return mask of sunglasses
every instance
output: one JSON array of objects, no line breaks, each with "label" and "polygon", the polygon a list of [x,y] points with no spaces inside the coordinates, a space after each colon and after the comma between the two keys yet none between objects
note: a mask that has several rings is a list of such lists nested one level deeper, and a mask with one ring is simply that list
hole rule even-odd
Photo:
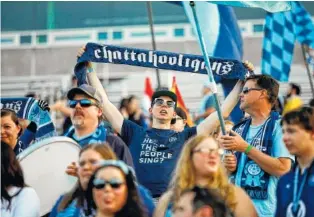
[{"label": "sunglasses", "polygon": [[83,107],[88,107],[93,105],[97,105],[97,104],[88,99],[82,99],[80,100],[70,100],[69,99],[68,104],[70,108],[75,108],[78,103],[80,103],[80,106]]},{"label": "sunglasses", "polygon": [[193,149],[192,153],[199,153],[209,155],[209,154],[222,155],[224,153],[223,149],[217,148],[219,149],[217,149],[201,148],[200,149],[194,150]]},{"label": "sunglasses", "polygon": [[242,91],[243,94],[248,94],[249,92],[254,90],[259,91],[264,90],[260,88],[252,88],[244,87]]},{"label": "sunglasses", "polygon": [[115,179],[108,180],[98,179],[94,179],[93,184],[94,188],[99,189],[97,190],[103,189],[106,185],[110,185],[111,188],[116,189],[120,188],[124,183],[123,181]]},{"label": "sunglasses", "polygon": [[159,98],[157,98],[154,100],[154,104],[158,105],[156,106],[161,106],[165,104],[166,104],[168,108],[175,107],[175,102],[173,101],[167,101],[163,99]]}]

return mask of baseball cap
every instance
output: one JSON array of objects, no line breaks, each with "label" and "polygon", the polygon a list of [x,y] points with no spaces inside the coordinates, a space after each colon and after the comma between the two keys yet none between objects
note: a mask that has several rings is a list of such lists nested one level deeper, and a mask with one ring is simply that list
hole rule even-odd
[{"label": "baseball cap", "polygon": [[73,99],[76,94],[83,94],[87,95],[92,98],[99,102],[103,101],[102,100],[102,98],[98,90],[90,85],[84,84],[77,87],[73,88],[69,90],[67,94],[67,98],[70,100],[74,100]]},{"label": "baseball cap", "polygon": [[154,101],[154,100],[159,97],[164,96],[166,96],[170,98],[174,101],[176,106],[177,106],[177,98],[176,94],[171,91],[167,90],[158,90],[160,91],[155,91],[152,97],[152,106]]}]

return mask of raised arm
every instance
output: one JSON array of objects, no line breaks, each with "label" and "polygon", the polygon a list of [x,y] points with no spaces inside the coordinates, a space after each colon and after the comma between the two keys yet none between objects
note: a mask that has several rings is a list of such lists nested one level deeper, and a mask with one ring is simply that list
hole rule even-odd
[{"label": "raised arm", "polygon": [[[223,103],[221,107],[223,118],[228,117],[233,109],[237,103],[239,99],[239,95],[242,90],[244,82],[239,80],[236,84]],[[214,111],[216,112],[210,114],[206,119],[197,126],[197,134],[208,134],[206,135],[213,133],[219,123],[219,120],[217,111]]]},{"label": "raised arm", "polygon": [[[102,107],[103,113],[106,118],[111,124],[116,131],[121,135],[121,131],[124,118],[117,108],[110,102],[104,88],[103,87],[95,71],[94,70],[91,62],[87,62],[87,78],[90,85],[97,89],[101,95],[102,97]],[[82,56],[85,51],[85,46],[83,46],[78,52],[77,58],[78,57]]]},{"label": "raised arm", "polygon": [[[106,93],[95,71],[91,70],[92,72],[87,73],[88,83],[99,91],[102,97],[102,101],[103,113],[108,121],[109,121],[115,130],[121,135],[121,131],[124,118],[123,117],[119,110],[110,102]],[[92,67],[90,63],[89,62],[89,66],[90,70]]]}]

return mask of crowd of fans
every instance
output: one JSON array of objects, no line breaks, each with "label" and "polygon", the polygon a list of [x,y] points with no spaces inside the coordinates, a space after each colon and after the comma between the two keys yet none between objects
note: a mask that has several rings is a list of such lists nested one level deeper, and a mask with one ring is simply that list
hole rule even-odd
[{"label": "crowd of fans", "polygon": [[[314,216],[314,115],[313,100],[306,107],[300,98],[301,88],[296,84],[291,84],[286,97],[281,102],[278,97],[279,83],[269,75],[252,75],[244,81],[239,81],[221,106],[224,118],[228,116],[240,99],[240,107],[247,116],[237,124],[225,119],[228,134],[222,135],[217,114],[213,105],[210,101],[211,95],[208,85],[204,85],[204,98],[200,104],[200,114],[194,117],[197,126],[187,126],[187,114],[177,106],[177,97],[173,92],[166,90],[156,90],[152,97],[150,112],[151,117],[146,117],[140,107],[139,97],[133,95],[121,100],[119,109],[112,104],[91,65],[87,64],[89,85],[73,86],[67,93],[67,100],[57,102],[48,108],[52,111],[58,111],[65,115],[64,136],[71,138],[82,147],[77,162],[73,162],[64,170],[67,174],[78,178],[76,185],[57,200],[48,216],[55,217],[101,217],[105,216],[128,217],[163,216],[242,217],[307,217]],[[39,217],[40,200],[33,188],[24,182],[23,172],[16,157],[31,144],[32,137],[36,131],[36,124],[18,119],[17,115],[11,109],[1,109],[1,216],[28,217]],[[41,108],[47,110],[47,105],[41,102]],[[252,65],[246,64],[247,69],[252,69]],[[83,47],[78,54],[85,52]]]}]

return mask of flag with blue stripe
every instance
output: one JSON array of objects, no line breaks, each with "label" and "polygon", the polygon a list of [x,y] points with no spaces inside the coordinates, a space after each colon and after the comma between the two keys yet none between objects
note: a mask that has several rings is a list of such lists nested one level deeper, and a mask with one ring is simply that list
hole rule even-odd
[{"label": "flag with blue stripe", "polygon": [[293,57],[293,52],[296,39],[300,44],[305,44],[311,48],[314,48],[314,26],[310,15],[299,2],[292,2],[292,7],[291,11],[278,13],[267,13],[264,30],[264,35],[262,57],[262,74],[267,74],[282,82],[287,82],[289,79],[290,68]]}]

